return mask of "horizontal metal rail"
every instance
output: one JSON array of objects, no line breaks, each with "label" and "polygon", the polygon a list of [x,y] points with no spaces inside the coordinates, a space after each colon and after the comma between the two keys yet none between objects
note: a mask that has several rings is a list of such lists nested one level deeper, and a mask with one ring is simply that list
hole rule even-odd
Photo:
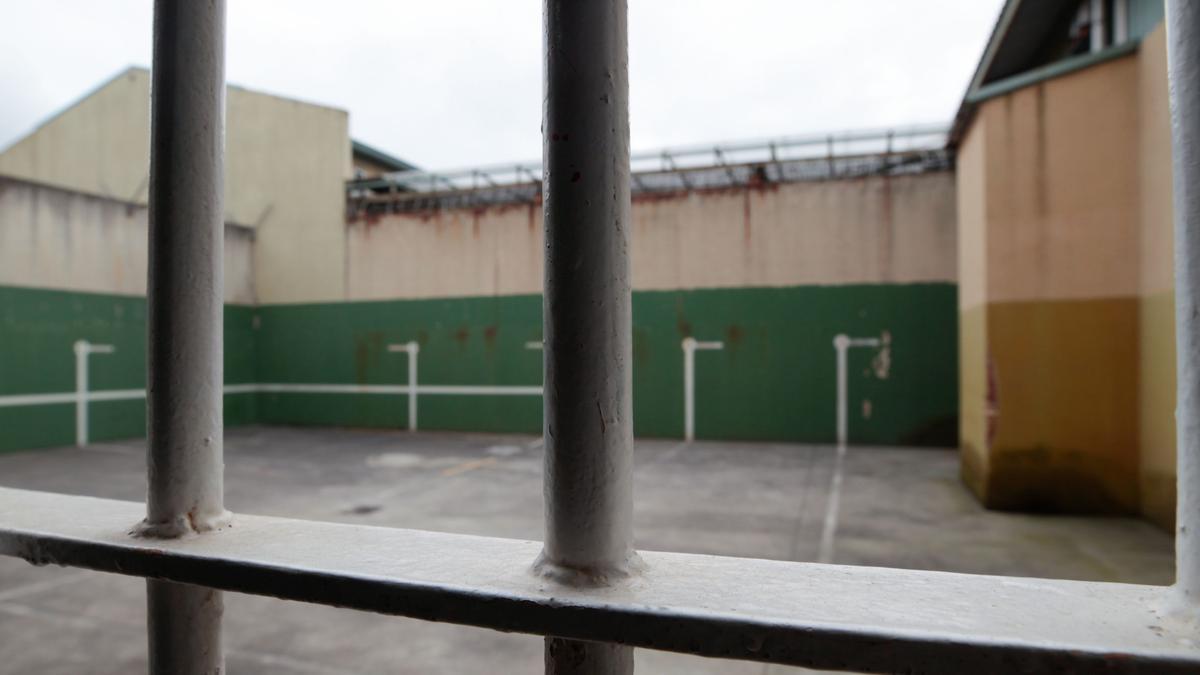
[{"label": "horizontal metal rail", "polygon": [[[630,154],[631,170],[638,173],[685,170],[767,162],[775,163],[807,159],[821,159],[943,149],[951,127],[945,124],[928,124],[892,129],[874,129],[813,134],[707,145],[698,145],[639,152]],[[392,186],[413,192],[438,192],[446,190],[464,190],[541,182],[543,167],[540,161],[533,160],[438,171],[412,170],[389,173],[377,178],[348,181],[347,188],[364,187],[382,188]]]},{"label": "horizontal metal rail", "polygon": [[[312,383],[252,383],[225,385],[224,394],[269,393],[355,394],[396,395],[409,395],[414,389],[407,385],[325,384]],[[419,385],[415,388],[417,395],[540,396],[543,392],[542,385]],[[72,393],[29,394],[0,396],[0,407],[12,407],[76,403],[79,395]],[[97,390],[86,392],[85,400],[92,402],[142,399],[146,396],[144,388],[124,390]]]},{"label": "horizontal metal rail", "polygon": [[1093,673],[1195,673],[1200,667],[1200,644],[1194,624],[1179,622],[1160,611],[1172,589],[1165,587],[928,572],[642,551],[645,572],[600,589],[563,585],[530,569],[543,544],[539,542],[240,515],[235,526],[202,536],[170,540],[137,539],[128,534],[129,525],[144,514],[144,504],[0,488],[0,554],[23,558],[35,564],[58,564],[381,613],[540,635],[608,642],[707,656],[753,660],[818,668],[874,672],[967,673],[1056,672]]},{"label": "horizontal metal rail", "polygon": [[[850,179],[880,175],[895,176],[945,170],[953,165],[952,155],[937,143],[934,147],[871,153],[784,159],[681,167],[673,164],[662,168],[642,168],[631,174],[631,193],[636,198],[668,195],[700,190],[716,190],[835,179]],[[471,208],[505,204],[539,204],[542,198],[542,185],[523,170],[482,182],[460,183],[440,178],[423,189],[411,190],[386,178],[354,181],[347,184],[346,216],[351,220],[386,213],[420,212],[438,209]]]}]

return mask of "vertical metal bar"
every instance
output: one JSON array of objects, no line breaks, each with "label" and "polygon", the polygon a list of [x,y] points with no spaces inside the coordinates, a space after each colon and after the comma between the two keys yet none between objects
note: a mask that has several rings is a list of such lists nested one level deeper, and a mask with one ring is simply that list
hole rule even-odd
[{"label": "vertical metal bar", "polygon": [[76,447],[83,448],[88,444],[88,408],[87,393],[89,385],[88,380],[88,343],[82,339],[74,343],[76,386]]},{"label": "vertical metal bar", "polygon": [[220,637],[220,628],[223,611],[223,597],[221,591],[171,582],[147,579],[147,592],[149,655],[149,672],[156,674],[183,673],[208,675],[223,673],[223,652]]},{"label": "vertical metal bar", "polygon": [[1118,45],[1126,42],[1129,38],[1129,0],[1114,0],[1113,5],[1113,15],[1112,19],[1113,25],[1113,44]]},{"label": "vertical metal bar", "polygon": [[94,353],[110,354],[115,351],[114,345],[98,344],[92,344],[83,339],[75,342],[73,346],[76,360],[76,445],[81,448],[86,446],[89,441],[89,392],[90,388],[89,379],[90,355]]},{"label": "vertical metal bar", "polygon": [[[215,529],[230,518],[223,504],[222,326],[223,247],[224,55],[225,0],[156,0],[154,8],[149,216],[148,341],[148,480],[147,517],[139,529],[141,536],[172,537]],[[211,589],[147,580],[150,662],[153,673],[214,673],[223,671],[221,640],[222,594]]]},{"label": "vertical metal bar", "polygon": [[836,353],[836,438],[838,446],[844,446],[847,442],[847,404],[847,354],[850,344],[850,338],[844,334],[840,334],[834,337],[833,343]]},{"label": "vertical metal bar", "polygon": [[1091,52],[1095,52],[1099,51],[1105,47],[1104,36],[1105,28],[1104,5],[1104,0],[1091,0],[1089,10],[1089,37],[1090,43],[1089,48]]},{"label": "vertical metal bar", "polygon": [[684,424],[685,430],[684,437],[686,441],[694,441],[694,361],[696,340],[692,337],[683,338],[682,345],[684,360]]},{"label": "vertical metal bar", "polygon": [[402,352],[406,354],[408,372],[407,381],[408,431],[416,431],[418,427],[417,417],[418,413],[418,396],[419,392],[418,379],[418,361],[420,348],[418,342],[410,341],[402,344],[391,344],[387,346],[387,352]]},{"label": "vertical metal bar", "polygon": [[1177,472],[1176,597],[1190,616],[1200,615],[1200,3],[1193,0],[1167,0],[1168,66],[1173,142],[1174,235],[1176,290],[1177,385]]},{"label": "vertical metal bar", "polygon": [[827,160],[828,164],[829,178],[835,178],[837,173],[834,158],[834,139],[832,135],[828,135],[827,138]]},{"label": "vertical metal bar", "polygon": [[[633,437],[631,387],[630,171],[628,96],[627,4],[625,0],[544,0],[544,103],[545,265],[544,294],[545,544],[537,569],[559,582],[594,585],[612,583],[630,574],[637,561],[632,539],[632,469]],[[633,655],[629,647],[547,638],[545,655],[547,673],[632,673]]]},{"label": "vertical metal bar", "polygon": [[418,428],[418,367],[419,343],[411,340],[406,346],[408,354],[408,378],[409,382],[408,411],[408,429],[415,432]]}]

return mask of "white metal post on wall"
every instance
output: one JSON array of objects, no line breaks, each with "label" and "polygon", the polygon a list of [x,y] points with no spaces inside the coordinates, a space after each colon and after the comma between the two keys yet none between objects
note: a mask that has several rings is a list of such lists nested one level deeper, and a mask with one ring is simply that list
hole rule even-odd
[{"label": "white metal post on wall", "polygon": [[[632,533],[632,394],[631,281],[629,259],[631,222],[628,96],[627,9],[626,0],[544,0],[544,111],[543,124],[545,220],[544,312],[545,544],[536,569],[554,581],[578,587],[615,584],[631,573],[636,561]],[[546,641],[546,673],[631,673],[634,666],[631,647],[549,637]]]},{"label": "white metal post on wall", "polygon": [[844,334],[840,334],[834,337],[833,343],[836,353],[836,437],[839,448],[844,448],[848,441],[848,369],[847,358],[849,349],[855,347],[867,347],[878,348],[882,343],[879,338],[852,338]]},{"label": "white metal post on wall", "polygon": [[418,342],[413,341],[401,344],[391,344],[386,348],[390,352],[402,352],[407,354],[408,379],[407,386],[408,410],[408,429],[415,432],[418,428],[418,362],[420,347]]},{"label": "white metal post on wall", "polygon": [[1167,5],[1168,60],[1173,142],[1174,237],[1176,288],[1177,376],[1177,468],[1176,599],[1185,614],[1200,623],[1200,462],[1200,3],[1195,0],[1168,0]]},{"label": "white metal post on wall", "polygon": [[720,350],[724,348],[723,342],[717,341],[698,341],[690,336],[683,339],[681,344],[684,358],[684,418],[684,436],[686,441],[693,441],[695,436],[695,352],[699,350]]},{"label": "white metal post on wall", "polygon": [[91,353],[108,354],[114,353],[115,349],[113,345],[88,343],[85,339],[74,342],[76,393],[76,446],[81,448],[87,446],[89,439],[89,357]]},{"label": "white metal post on wall", "polygon": [[[154,13],[151,100],[148,293],[148,493],[146,518],[135,531],[141,536],[168,539],[214,530],[227,523],[230,517],[223,504],[223,263],[224,52],[225,0],[155,0]],[[147,579],[150,672],[156,673],[221,673],[224,668],[221,639],[222,595],[219,590]]]}]

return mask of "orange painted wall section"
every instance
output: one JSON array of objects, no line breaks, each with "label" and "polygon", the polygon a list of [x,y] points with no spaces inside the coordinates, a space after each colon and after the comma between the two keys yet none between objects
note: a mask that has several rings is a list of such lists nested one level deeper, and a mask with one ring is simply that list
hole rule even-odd
[{"label": "orange painted wall section", "polygon": [[1173,408],[1173,384],[1161,375],[1173,369],[1174,354],[1163,349],[1170,328],[1154,301],[1164,291],[1160,257],[1170,249],[1169,120],[1165,114],[1165,92],[1156,78],[1165,78],[1161,29],[1146,40],[1138,53],[1038,83],[981,103],[960,152],[958,168],[961,442],[965,480],[990,507],[1025,510],[1126,513],[1163,511],[1163,497],[1148,494],[1147,469],[1164,472],[1163,411]]}]

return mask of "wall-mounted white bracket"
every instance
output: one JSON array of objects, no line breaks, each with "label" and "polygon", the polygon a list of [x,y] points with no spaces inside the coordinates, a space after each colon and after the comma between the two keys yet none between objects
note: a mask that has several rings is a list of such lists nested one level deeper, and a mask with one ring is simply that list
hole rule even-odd
[{"label": "wall-mounted white bracket", "polygon": [[387,345],[387,351],[392,353],[401,352],[406,353],[408,357],[408,389],[407,393],[408,399],[408,429],[415,432],[418,427],[417,421],[418,379],[418,358],[420,347],[416,341],[410,341],[406,343]]},{"label": "wall-mounted white bracket", "polygon": [[82,448],[88,444],[89,430],[88,404],[89,374],[88,364],[90,354],[111,354],[115,352],[115,346],[107,344],[93,344],[83,340],[77,340],[73,346],[76,363],[75,377],[76,381],[76,446]]},{"label": "wall-mounted white bracket", "polygon": [[681,345],[684,356],[685,431],[685,441],[693,441],[695,434],[695,415],[694,411],[695,397],[695,368],[694,363],[696,350],[721,350],[725,347],[722,341],[698,341],[690,336],[683,339]]}]

